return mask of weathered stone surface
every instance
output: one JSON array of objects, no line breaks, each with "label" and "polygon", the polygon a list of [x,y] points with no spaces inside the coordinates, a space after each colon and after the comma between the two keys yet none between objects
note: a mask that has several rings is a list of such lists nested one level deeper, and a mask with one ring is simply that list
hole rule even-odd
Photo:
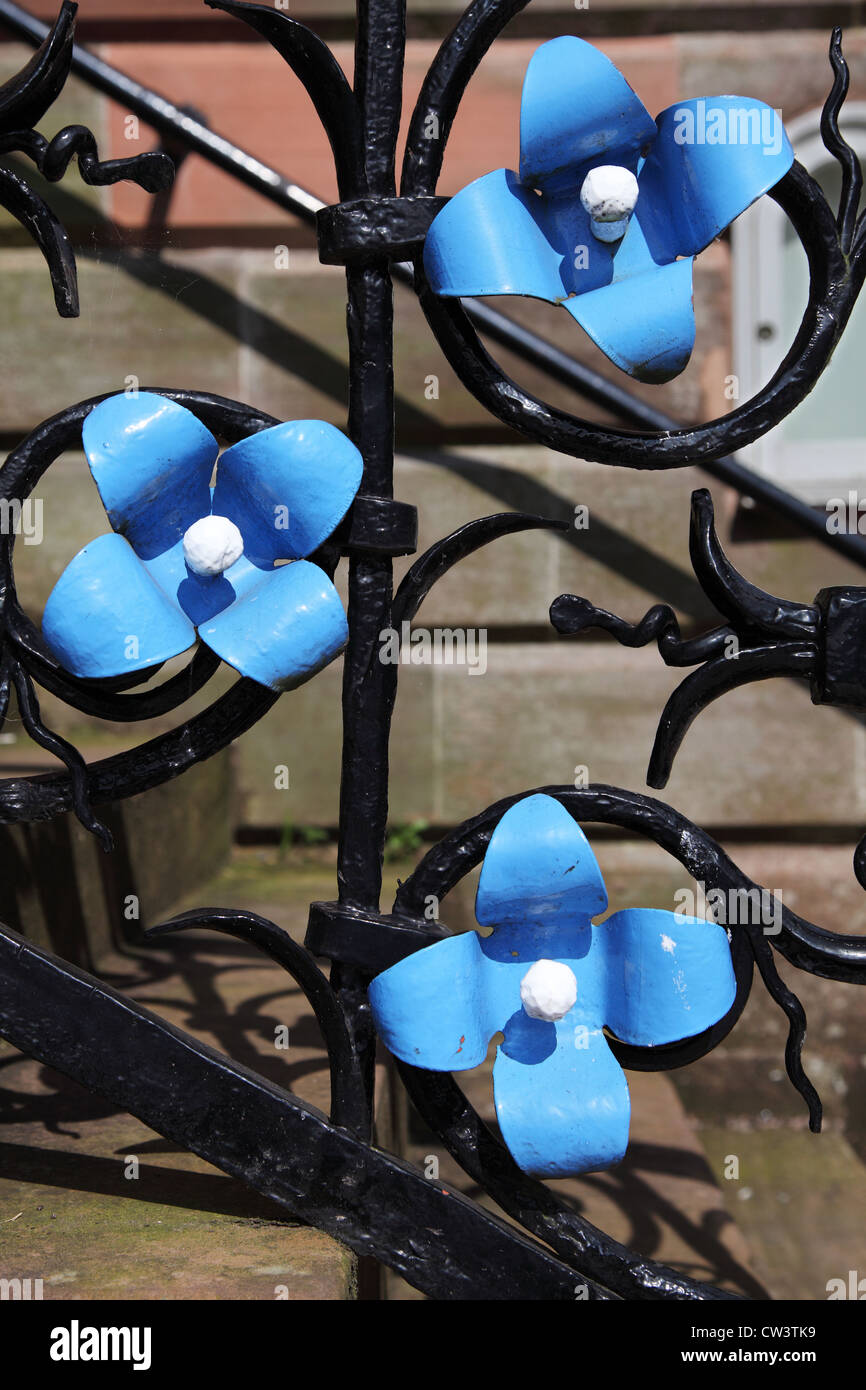
[{"label": "weathered stone surface", "polygon": [[[549,783],[571,785],[581,766],[589,780],[646,791],[644,777],[659,714],[682,672],[664,667],[655,651],[624,651],[611,642],[563,640],[521,643],[490,641],[486,652],[487,672],[472,674],[466,665],[401,665],[392,750],[391,819],[397,823],[421,819],[453,825],[507,794]],[[712,826],[855,825],[864,817],[864,728],[843,711],[812,707],[804,685],[779,680],[754,684],[728,694],[703,714],[686,735],[668,788],[660,795],[699,823]],[[299,690],[289,694],[232,750],[238,783],[238,817],[244,825],[336,824],[340,752],[340,663],[335,664]],[[156,731],[135,726],[98,728],[46,697],[45,718],[93,758],[134,746]],[[1,748],[0,766],[41,768],[51,761],[30,750],[24,737]],[[194,704],[210,703],[233,679],[226,670]],[[184,717],[177,712],[152,723],[158,728],[176,726]],[[277,769],[289,769],[289,789],[276,786]]]},{"label": "weathered stone surface", "polygon": [[[323,418],[345,428],[347,384],[344,272],[319,265],[313,250],[289,249],[287,269],[277,269],[273,247],[267,249],[178,251],[156,258],[144,252],[101,250],[95,260],[78,255],[82,315],[79,320],[57,320],[43,262],[36,252],[17,248],[0,253],[9,289],[6,301],[6,335],[0,359],[6,365],[7,390],[0,416],[0,431],[22,432],[71,402],[99,392],[125,389],[131,376],[143,386],[185,386],[237,398],[281,418]],[[424,448],[465,439],[521,440],[492,417],[461,384],[447,363],[412,292],[401,286],[395,288],[396,436],[401,448]],[[662,388],[632,383],[634,394],[677,419],[709,418],[726,405],[719,398],[728,368],[727,250],[716,245],[696,263],[695,282],[698,341],[689,366],[675,381]],[[566,313],[539,300],[505,296],[489,303],[611,380],[621,376]],[[584,419],[610,419],[605,411],[494,344],[491,349],[504,372],[529,393]]]},{"label": "weathered stone surface", "polygon": [[17,250],[3,253],[4,303],[4,332],[0,341],[0,365],[5,385],[0,417],[0,430],[8,434],[23,431],[74,402],[99,393],[125,390],[132,375],[142,387],[166,385],[199,389],[236,398],[238,393],[237,337],[241,334],[242,308],[234,294],[235,276],[224,256],[198,253],[193,264],[182,252],[157,261],[129,252],[124,263],[129,273],[106,255],[92,262],[79,254],[78,267],[82,313],[79,319],[58,319],[46,269],[37,251]]},{"label": "weathered stone surface", "polygon": [[[472,814],[506,794],[550,783],[572,784],[576,765],[587,766],[589,780],[641,790],[659,712],[681,673],[661,667],[651,653],[621,651],[602,644],[574,642],[563,648],[542,644],[492,644],[485,677],[473,677],[464,669],[442,665],[430,671],[439,684],[443,726],[448,732],[433,799],[433,820],[451,822]],[[756,683],[727,695],[697,720],[685,739],[663,798],[700,823],[713,825],[778,824],[817,824],[862,817],[863,730],[858,722],[835,710],[815,711],[804,688],[789,682]],[[813,732],[820,719],[820,742]]]},{"label": "weathered stone surface", "polygon": [[0,919],[34,941],[79,964],[89,966],[114,945],[139,938],[142,927],[156,922],[182,890],[193,890],[215,873],[228,857],[233,827],[232,784],[228,752],[196,766],[184,777],[118,804],[96,809],[114,834],[115,850],[109,855],[70,813],[44,823],[0,827]]},{"label": "weathered stone surface", "polygon": [[[101,1122],[88,1150],[74,1140],[54,1151],[39,1131],[39,1145],[0,1141],[0,1165],[9,1176],[0,1179],[0,1206],[7,1222],[1,1268],[3,1279],[41,1279],[44,1300],[342,1300],[354,1297],[355,1271],[351,1254],[321,1232],[280,1220],[279,1209],[208,1166],[182,1154],[129,1116]],[[123,1180],[129,1157],[143,1151],[137,1181]]]},{"label": "weathered stone surface", "polygon": [[831,1133],[820,1136],[783,1130],[750,1134],[715,1128],[703,1128],[700,1135],[716,1177],[733,1156],[739,1160],[739,1179],[720,1183],[730,1217],[737,1222],[753,1253],[755,1271],[774,1298],[824,1301],[837,1286],[829,1282],[840,1279],[845,1290],[850,1287],[849,1271],[854,1270],[854,1288],[862,1275],[862,1215],[866,1207],[866,1171],[844,1139]]},{"label": "weathered stone surface", "polygon": [[[244,399],[280,417],[317,413],[341,426],[345,423],[346,365],[344,278],[339,268],[317,266],[313,252],[289,249],[287,270],[275,269],[272,249],[242,255],[241,295],[248,307],[240,365]],[[404,447],[436,443],[465,431],[507,434],[460,383],[443,356],[414,296],[400,285],[395,290],[395,346],[398,444]],[[662,388],[632,383],[635,395],[677,418],[705,418],[717,412],[716,400],[704,408],[708,392],[719,394],[727,367],[708,370],[707,353],[728,340],[727,251],[714,246],[697,262],[695,274],[696,310],[701,331],[690,364],[676,381]],[[619,374],[566,313],[539,300],[511,296],[489,300],[492,306],[606,376],[614,378]],[[583,418],[605,419],[605,412],[495,344],[490,350],[505,372],[531,394]]]},{"label": "weathered stone surface", "polygon": [[[290,827],[309,824],[336,825],[338,815],[341,747],[339,718],[342,660],[287,697],[241,740],[235,749],[240,815],[246,825]],[[422,667],[401,668],[400,687],[392,729],[390,799],[391,819],[396,822],[431,817],[431,794],[441,753],[435,686],[429,681],[430,671]],[[289,789],[275,787],[277,769],[281,764],[289,768]]]},{"label": "weathered stone surface", "polygon": [[[646,792],[644,776],[657,718],[677,677],[649,654],[623,653],[611,645],[576,643],[562,648],[550,643],[517,645],[496,643],[488,647],[486,675],[470,675],[465,666],[402,667],[395,715],[391,817],[397,823],[423,818],[436,824],[455,824],[507,794],[545,784],[572,784],[577,766],[587,766],[589,779]],[[834,710],[814,711],[805,690],[787,682],[772,682],[734,692],[703,715],[686,737],[668,789],[660,795],[699,823],[719,826],[849,824],[864,816],[862,768],[864,732],[857,722]],[[335,726],[322,719],[326,709],[337,719],[336,670],[286,699],[240,742],[237,754],[243,818],[246,824],[334,823],[338,784],[339,750]],[[290,766],[290,792],[274,791],[274,770],[278,762]],[[806,734],[817,718],[823,723],[819,743]],[[791,758],[791,741],[798,741],[799,756]]]},{"label": "weathered stone surface", "polygon": [[[52,1071],[20,1057],[0,1041],[7,1094],[13,1098],[0,1129],[0,1220],[5,1222],[0,1278],[42,1278],[44,1299],[237,1299],[344,1300],[356,1296],[356,1261],[342,1245],[311,1228],[294,1224],[283,1208],[253,1192]],[[308,1001],[290,978],[252,948],[213,934],[193,933],[157,950],[103,956],[100,965],[110,982],[182,1028],[326,1111],[330,1102],[327,1057]],[[324,859],[241,851],[228,873],[195,894],[187,882],[178,909],[206,901],[257,908],[302,939],[310,899],[333,896],[333,873]],[[392,1142],[385,1109],[377,1117],[381,1143]],[[278,1028],[288,1028],[288,1048],[277,1047]],[[138,1160],[138,1177],[128,1177],[131,1156]]]}]

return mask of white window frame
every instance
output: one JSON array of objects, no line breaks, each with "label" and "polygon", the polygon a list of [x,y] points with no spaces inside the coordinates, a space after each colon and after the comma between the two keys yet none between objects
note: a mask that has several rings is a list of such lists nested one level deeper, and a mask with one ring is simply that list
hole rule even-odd
[{"label": "white window frame", "polygon": [[[782,251],[787,217],[771,198],[763,197],[732,225],[733,364],[741,402],[748,399],[767,382],[789,344],[783,340],[783,300]],[[866,416],[862,439],[817,439],[796,443],[785,439],[779,427],[741,451],[741,458],[751,467],[810,502],[824,504],[828,497],[862,485],[866,471]],[[820,137],[821,108],[816,108],[785,124],[799,162],[812,173],[832,159]],[[866,101],[847,103],[842,114],[842,134],[866,166]],[[771,330],[771,336],[760,336],[762,325]]]}]

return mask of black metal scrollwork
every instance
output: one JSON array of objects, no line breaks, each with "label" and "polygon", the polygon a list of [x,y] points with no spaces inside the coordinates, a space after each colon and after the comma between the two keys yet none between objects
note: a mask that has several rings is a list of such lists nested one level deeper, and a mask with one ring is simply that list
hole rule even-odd
[{"label": "black metal scrollwork", "polygon": [[[50,182],[61,181],[74,157],[84,182],[102,187],[126,179],[153,193],[171,186],[175,164],[165,152],[153,151],[121,159],[100,161],[93,132],[81,125],[64,127],[50,141],[34,129],[60,94],[70,72],[77,4],[64,0],[57,21],[32,60],[0,88],[0,155],[22,154],[29,158],[42,176]],[[75,258],[68,235],[52,211],[19,173],[7,167],[0,171],[0,204],[23,224],[41,250],[49,268],[58,314],[72,318],[80,313]]]},{"label": "black metal scrollwork", "polygon": [[[433,1297],[571,1298],[578,1278],[591,1299],[723,1299],[731,1296],[631,1253],[565,1206],[548,1187],[523,1173],[450,1076],[399,1066],[409,1097],[461,1166],[527,1234],[370,1144],[375,1038],[365,991],[374,974],[447,934],[422,911],[428,894],[441,900],[481,859],[498,820],[519,797],[507,797],[443,837],[402,884],[390,914],[380,908],[388,787],[388,742],[398,669],[377,659],[380,632],[412,620],[432,586],[458,561],[502,535],[560,525],[539,516],[509,513],[469,522],[418,556],[394,593],[392,557],[415,551],[415,511],[393,498],[394,415],[391,280],[394,260],[415,255],[418,293],[435,335],[461,380],[494,415],[544,444],[599,462],[654,470],[716,459],[767,431],[801,402],[828,363],[866,276],[866,218],[858,216],[861,168],[837,127],[849,79],[837,29],[829,47],[835,80],[822,117],[823,142],[843,168],[841,202],[836,214],[799,164],[772,191],[807,251],[811,288],[802,324],[781,368],[759,395],[719,421],[643,434],[593,425],[542,403],[507,378],[483,347],[461,305],[433,297],[416,256],[440,201],[435,190],[448,136],[463,93],[486,50],[527,0],[474,0],[438,50],[412,116],[398,195],[395,162],[406,24],[402,0],[359,0],[355,79],[351,86],[327,46],[305,26],[268,6],[206,0],[250,25],[273,46],[308,89],[332,146],[341,202],[317,214],[322,259],[347,266],[350,434],[364,456],[364,482],[346,520],[316,558],[330,575],[341,555],[349,556],[349,644],[345,655],[338,900],[312,904],[305,948],[255,913],[202,908],[154,928],[153,937],[203,925],[251,943],[292,975],[312,1004],[328,1049],[332,1079],[329,1118],[0,926],[0,1034],[365,1254],[373,1254]],[[691,552],[695,572],[724,621],[705,635],[683,639],[672,609],[659,604],[633,625],[573,594],[554,600],[551,621],[564,636],[597,626],[628,647],[655,641],[667,665],[699,667],[680,684],[662,715],[650,764],[649,783],[663,787],[688,725],[710,701],[743,682],[791,673],[811,680],[814,700],[866,707],[860,661],[866,630],[863,589],[825,590],[808,606],[766,595],[737,574],[717,541],[709,493],[693,494]],[[106,842],[93,807],[155,787],[223,748],[266,714],[278,696],[245,678],[202,713],[133,750],[91,765],[41,722],[36,684],[88,715],[139,722],[175,710],[214,675],[218,659],[201,647],[183,670],[150,689],[137,690],[155,671],[112,682],[79,680],[58,666],[17,600],[12,565],[13,535],[0,537],[0,719],[14,690],[27,732],[65,762],[67,772],[0,782],[0,821],[41,820],[70,809]],[[734,1005],[719,1023],[684,1042],[646,1049],[610,1039],[621,1065],[651,1071],[684,1066],[712,1050],[734,1027],[749,996],[755,968],[788,1021],[786,1068],[818,1129],[822,1105],[803,1068],[804,1010],[775,970],[774,949],[799,969],[840,982],[866,984],[866,942],[824,930],[783,907],[778,935],[733,922],[729,930],[737,987]],[[61,177],[74,153],[91,183],[131,177],[147,188],[163,187],[171,170],[161,153],[101,164],[90,132],[71,126],[48,142],[32,130],[61,89],[71,62],[74,5],[64,3],[58,22],[30,66],[0,92],[0,152],[25,153],[48,179]],[[709,835],[663,802],[615,787],[545,788],[579,821],[614,825],[649,838],[710,888],[747,892],[757,888]],[[63,450],[76,446],[95,397],[40,424],[10,455],[0,474],[0,500],[22,503]],[[49,261],[60,313],[77,313],[74,262],[64,230],[19,177],[0,170],[0,199],[29,227]],[[277,422],[241,404],[198,392],[154,387],[192,410],[220,440],[231,443]],[[855,855],[855,873],[866,888],[866,836]],[[439,139],[424,138],[429,115],[437,117]],[[330,980],[316,966],[315,955],[331,958]]]}]

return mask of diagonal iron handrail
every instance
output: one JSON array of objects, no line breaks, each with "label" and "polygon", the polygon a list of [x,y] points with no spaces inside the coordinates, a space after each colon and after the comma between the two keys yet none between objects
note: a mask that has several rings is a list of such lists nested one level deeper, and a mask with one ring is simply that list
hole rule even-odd
[{"label": "diagonal iron handrail", "polygon": [[551,1251],[443,1183],[431,1181],[405,1161],[369,1145],[351,1129],[336,1124],[305,1101],[224,1056],[83,971],[38,948],[7,927],[0,925],[0,1035],[20,1050],[112,1101],[147,1125],[281,1205],[293,1218],[306,1220],[314,1210],[316,1226],[357,1252],[384,1262],[422,1292],[438,1299],[574,1300],[577,1286],[583,1298],[607,1300],[614,1296],[556,1257]]},{"label": "diagonal iron handrail", "polygon": [[[311,225],[315,225],[316,214],[327,205],[321,199],[211,129],[186,110],[123,73],[77,43],[73,48],[72,69],[92,87],[122,104],[162,134],[182,144],[267,199]],[[556,380],[628,423],[661,431],[680,428],[678,422],[541,337],[480,300],[468,298],[461,302],[473,324],[495,341]],[[788,519],[831,550],[866,568],[866,539],[854,534],[828,532],[823,515],[803,500],[730,456],[697,464],[706,473]],[[0,21],[19,37],[35,45],[42,43],[50,27],[10,0],[0,0]],[[414,283],[414,269],[408,262],[393,265],[394,279],[411,287]]]}]

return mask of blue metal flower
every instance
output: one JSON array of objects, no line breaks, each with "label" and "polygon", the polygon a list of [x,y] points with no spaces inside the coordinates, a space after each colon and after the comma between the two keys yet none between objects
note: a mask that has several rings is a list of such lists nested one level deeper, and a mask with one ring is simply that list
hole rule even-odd
[{"label": "blue metal flower", "polygon": [[621,74],[601,52],[577,37],[565,36],[542,44],[529,63],[522,91],[519,174],[503,168],[472,182],[449,201],[430,226],[424,250],[425,273],[436,294],[451,296],[521,294],[561,303],[614,363],[635,378],[656,383],[672,378],[687,365],[695,337],[692,291],[692,259],[753,202],[783,178],[794,158],[778,114],[761,102],[729,95],[688,101],[666,108],[654,122]]},{"label": "blue metal flower", "polygon": [[662,1045],[702,1032],[730,1011],[737,988],[725,929],[717,924],[660,910],[624,909],[596,926],[591,921],[607,908],[607,894],[597,861],[582,831],[560,802],[537,793],[512,806],[498,823],[485,856],[476,899],[477,921],[494,929],[487,937],[471,932],[447,938],[404,959],[374,979],[368,991],[377,1028],[390,1050],[402,1060],[428,1070],[461,1071],[480,1065],[495,1031],[504,1033],[493,1068],[496,1113],[505,1142],[521,1169],[540,1176],[561,1176],[608,1167],[623,1158],[628,1142],[630,1103],[625,1076],[604,1038],[605,1025],[621,1041],[642,1046]]},{"label": "blue metal flower", "polygon": [[360,483],[363,465],[359,451],[338,429],[320,420],[282,423],[243,440],[220,455],[214,488],[210,486],[220,447],[211,433],[189,410],[161,395],[141,392],[111,397],[97,405],[85,419],[82,444],[113,529],[84,547],[63,571],[46,604],[42,632],[58,661],[79,677],[104,678],[146,669],[186,650],[198,636],[223,660],[243,674],[275,690],[293,689],[338,655],[348,637],[346,616],[338,594],[322,568],[305,560],[331,533],[347,511]]}]

